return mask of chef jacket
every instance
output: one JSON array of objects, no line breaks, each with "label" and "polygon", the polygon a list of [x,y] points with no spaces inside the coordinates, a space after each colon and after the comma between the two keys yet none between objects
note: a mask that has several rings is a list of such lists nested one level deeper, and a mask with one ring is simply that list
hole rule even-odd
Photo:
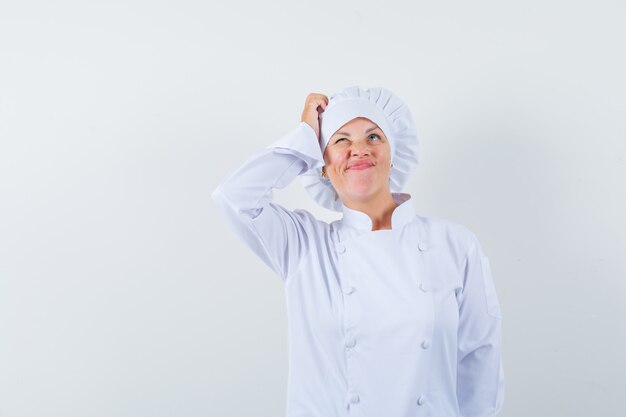
[{"label": "chef jacket", "polygon": [[314,129],[302,121],[297,127],[274,143],[251,157],[216,188],[212,197],[236,233],[282,280],[286,292],[288,327],[287,417],[418,417],[489,417],[498,415],[503,403],[504,381],[501,354],[501,312],[488,262],[475,235],[462,225],[447,220],[416,214],[411,196],[405,193],[391,193],[397,205],[392,214],[391,229],[372,231],[372,222],[366,213],[343,206],[343,218],[329,223],[317,219],[305,209],[290,210],[272,201],[272,189],[285,187],[300,174],[323,165],[322,153]]}]

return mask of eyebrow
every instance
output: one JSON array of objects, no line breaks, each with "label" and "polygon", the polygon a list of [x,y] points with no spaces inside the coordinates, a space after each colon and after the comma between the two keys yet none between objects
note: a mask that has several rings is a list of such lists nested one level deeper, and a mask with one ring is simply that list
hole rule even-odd
[{"label": "eyebrow", "polygon": [[[332,135],[332,136],[339,135],[344,135],[349,137],[351,135],[348,133],[343,131],[339,131]],[[371,127],[364,132],[367,133],[374,130],[380,128],[377,126],[373,126]]]}]

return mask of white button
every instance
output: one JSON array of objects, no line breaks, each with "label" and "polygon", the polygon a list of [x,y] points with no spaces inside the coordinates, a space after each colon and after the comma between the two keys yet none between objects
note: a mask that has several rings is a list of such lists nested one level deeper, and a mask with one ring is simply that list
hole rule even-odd
[{"label": "white button", "polygon": [[356,340],[353,338],[349,338],[346,342],[346,347],[351,348],[353,348],[356,344]]},{"label": "white button", "polygon": [[421,290],[424,292],[430,291],[429,290],[430,288],[428,283],[426,282],[422,282],[420,285]]},{"label": "white button", "polygon": [[343,292],[346,294],[351,294],[353,293],[355,288],[351,285],[347,284],[343,287]]},{"label": "white button", "polygon": [[418,247],[420,251],[425,251],[428,249],[429,245],[423,242],[419,242]]},{"label": "white button", "polygon": [[421,345],[423,349],[427,349],[429,348],[431,343],[429,339],[425,339],[425,341],[424,339]]},{"label": "white button", "polygon": [[350,401],[353,405],[354,404],[358,403],[360,399],[359,398],[358,394],[354,393],[350,395]]},{"label": "white button", "polygon": [[417,399],[417,404],[421,406],[422,405],[426,402],[426,396],[423,395],[421,396]]},{"label": "white button", "polygon": [[341,254],[344,253],[345,253],[346,249],[344,245],[342,244],[338,244],[336,247],[337,252]]}]

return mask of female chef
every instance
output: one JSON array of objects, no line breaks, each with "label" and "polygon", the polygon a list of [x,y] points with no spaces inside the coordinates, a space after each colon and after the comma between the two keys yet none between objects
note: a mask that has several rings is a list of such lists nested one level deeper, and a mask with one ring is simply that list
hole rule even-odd
[{"label": "female chef", "polygon": [[[488,261],[475,235],[464,226],[450,221],[416,214],[412,196],[400,190],[417,162],[417,140],[411,113],[403,101],[387,89],[352,86],[327,97],[313,92],[307,96],[300,123],[289,133],[251,157],[220,184],[211,195],[237,235],[281,278],[286,292],[289,342],[289,369],[287,385],[287,417],[400,417],[419,416],[444,417],[497,416],[503,404],[504,383],[501,353],[501,313]],[[272,188],[284,188],[298,176],[309,193],[322,206],[342,213],[342,219],[329,223],[316,219],[310,212],[300,209],[290,210],[272,201]]]}]

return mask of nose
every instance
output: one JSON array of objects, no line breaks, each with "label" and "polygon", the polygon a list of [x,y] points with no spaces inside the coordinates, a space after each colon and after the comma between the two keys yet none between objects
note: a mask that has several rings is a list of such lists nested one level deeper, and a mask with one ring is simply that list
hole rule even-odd
[{"label": "nose", "polygon": [[359,141],[354,141],[351,147],[351,155],[354,156],[363,156],[368,155],[370,154],[370,150],[366,143]]}]

